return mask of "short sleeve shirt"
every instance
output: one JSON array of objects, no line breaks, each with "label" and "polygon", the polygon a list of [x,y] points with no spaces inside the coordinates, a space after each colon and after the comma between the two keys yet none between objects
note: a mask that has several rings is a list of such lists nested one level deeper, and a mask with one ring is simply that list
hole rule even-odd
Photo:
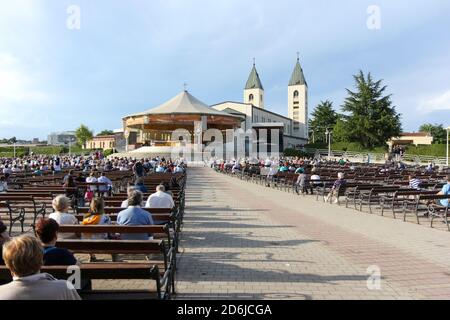
[{"label": "short sleeve shirt", "polygon": [[[445,195],[450,195],[450,183],[447,183],[447,184],[443,186],[442,193]],[[450,202],[449,204],[449,199],[442,199],[441,201],[441,205],[445,206],[449,206]]]}]

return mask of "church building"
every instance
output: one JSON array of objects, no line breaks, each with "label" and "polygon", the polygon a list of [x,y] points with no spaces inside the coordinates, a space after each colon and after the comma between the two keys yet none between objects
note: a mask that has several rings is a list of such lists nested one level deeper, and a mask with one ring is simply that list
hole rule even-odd
[{"label": "church building", "polygon": [[243,117],[245,120],[242,124],[242,129],[246,130],[251,129],[279,129],[282,133],[280,141],[282,149],[299,147],[308,143],[308,86],[303,73],[300,62],[298,57],[289,82],[287,90],[288,98],[288,117],[284,116],[271,111],[265,104],[265,95],[264,88],[254,63],[243,92],[243,102],[238,102],[228,101],[210,106],[217,110],[223,111],[231,114]]}]

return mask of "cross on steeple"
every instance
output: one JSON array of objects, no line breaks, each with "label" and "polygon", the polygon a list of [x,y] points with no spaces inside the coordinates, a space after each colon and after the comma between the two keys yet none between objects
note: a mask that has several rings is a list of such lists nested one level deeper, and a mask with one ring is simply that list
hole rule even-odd
[{"label": "cross on steeple", "polygon": [[184,91],[187,91],[187,85],[188,85],[185,81],[183,84]]},{"label": "cross on steeple", "polygon": [[255,57],[254,59],[253,57],[253,66],[255,66],[256,62],[255,64],[256,61]]},{"label": "cross on steeple", "polygon": [[299,61],[299,54],[300,54],[297,50],[297,61]]}]

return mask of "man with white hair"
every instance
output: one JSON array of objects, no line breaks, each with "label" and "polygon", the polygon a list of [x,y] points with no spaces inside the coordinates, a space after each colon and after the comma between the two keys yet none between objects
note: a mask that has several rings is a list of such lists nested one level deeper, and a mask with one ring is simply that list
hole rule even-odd
[{"label": "man with white hair", "polygon": [[345,187],[346,183],[346,181],[344,178],[344,173],[340,172],[338,174],[338,178],[334,183],[332,188],[329,194],[326,196],[325,201],[325,202],[329,202],[331,196],[331,200],[335,195],[336,199],[335,198],[334,203],[338,203],[338,198],[339,196],[338,191],[339,193],[339,188],[344,187]]},{"label": "man with white hair", "polygon": [[165,188],[164,185],[158,185],[156,188],[156,192],[149,196],[145,206],[147,208],[173,208],[175,205],[172,196],[171,196],[165,192]]}]

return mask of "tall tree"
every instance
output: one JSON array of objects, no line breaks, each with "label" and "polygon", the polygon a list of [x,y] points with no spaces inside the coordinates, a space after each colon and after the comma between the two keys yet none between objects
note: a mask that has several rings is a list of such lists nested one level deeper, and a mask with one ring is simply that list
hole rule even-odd
[{"label": "tall tree", "polygon": [[324,101],[321,101],[315,108],[311,116],[313,117],[309,120],[310,136],[314,135],[315,142],[321,141],[325,141],[325,133],[327,128],[333,128],[338,120],[338,115],[333,108],[332,102],[328,100]]},{"label": "tall tree", "polygon": [[370,73],[366,77],[361,70],[358,75],[354,75],[356,91],[347,90],[348,96],[345,100],[341,110],[346,113],[345,117],[345,129],[348,133],[350,141],[355,142],[359,142],[364,148],[369,148],[386,145],[386,143],[391,137],[400,135],[401,129],[400,115],[396,111],[395,106],[392,106],[391,95],[384,95],[387,86],[382,86],[382,80],[374,81]]},{"label": "tall tree", "polygon": [[443,126],[442,124],[434,124],[426,123],[428,124],[423,124],[419,129],[420,132],[426,132],[430,134],[433,138],[433,143],[436,144],[445,144],[446,142],[446,131]]},{"label": "tall tree", "polygon": [[349,136],[347,130],[347,124],[345,120],[342,118],[340,116],[333,128],[332,141],[333,142],[349,142]]},{"label": "tall tree", "polygon": [[79,128],[77,128],[75,133],[78,143],[85,148],[86,148],[86,145],[87,141],[91,140],[93,136],[93,131],[92,131],[86,126],[82,124],[81,124]]},{"label": "tall tree", "polygon": [[97,133],[97,136],[101,136],[112,135],[114,134],[114,131],[110,130],[105,130],[101,131],[98,135]]}]

